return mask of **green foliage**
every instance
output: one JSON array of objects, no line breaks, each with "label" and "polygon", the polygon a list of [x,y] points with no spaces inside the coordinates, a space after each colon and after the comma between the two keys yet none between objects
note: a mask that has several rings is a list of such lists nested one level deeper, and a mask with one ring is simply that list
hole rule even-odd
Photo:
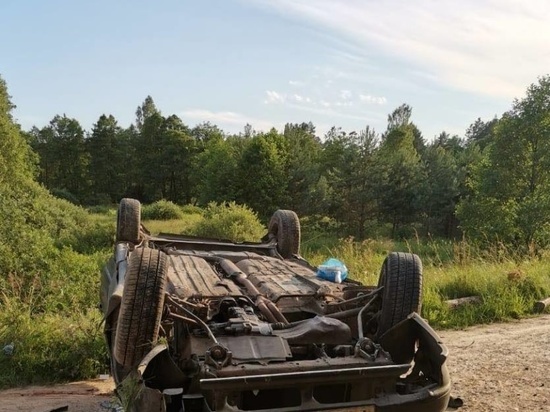
[{"label": "green foliage", "polygon": [[196,214],[201,215],[204,213],[204,210],[198,206],[189,204],[187,204],[180,207],[183,214],[188,215]]},{"label": "green foliage", "polygon": [[248,207],[243,205],[239,205],[234,202],[223,204],[210,203],[207,207],[204,214],[204,218],[198,222],[193,230],[193,234],[199,236],[221,239],[227,239],[238,242],[251,241],[259,241],[262,236],[267,232],[266,228],[261,224],[256,213]]},{"label": "green foliage", "polygon": [[50,190],[50,193],[54,196],[58,198],[66,200],[76,205],[80,203],[77,197],[75,196],[67,190],[65,189],[58,189],[54,188]]},{"label": "green foliage", "polygon": [[221,138],[212,138],[203,143],[204,150],[197,156],[197,160],[195,164],[196,169],[194,173],[196,177],[198,201],[200,205],[206,205],[210,202],[236,201],[237,173],[239,158],[238,141],[235,139],[230,139],[224,140]]},{"label": "green foliage", "polygon": [[38,315],[30,315],[25,304],[4,297],[2,301],[3,309],[0,314],[0,344],[12,343],[15,349],[12,356],[0,356],[0,388],[22,385],[81,380],[96,376],[107,371],[107,357],[105,343],[101,327],[101,318],[98,311],[80,312],[72,308],[64,313],[46,313]]},{"label": "green foliage", "polygon": [[80,200],[84,198],[88,190],[88,182],[87,178],[89,158],[85,145],[84,131],[77,119],[56,115],[47,126],[39,130],[35,128],[31,132],[30,141],[33,148],[38,154],[40,158],[40,171],[39,180],[48,188],[53,188],[65,190]]},{"label": "green foliage", "polygon": [[[423,314],[435,327],[462,327],[476,324],[508,320],[527,316],[533,313],[533,305],[536,300],[546,297],[550,292],[550,282],[545,274],[548,269],[546,262],[536,260],[518,265],[513,262],[471,262],[464,264],[436,268],[432,267],[425,268],[425,277],[426,281]],[[467,305],[451,310],[447,306],[443,301],[466,296],[481,296],[482,303]]]},{"label": "green foliage", "polygon": [[286,192],[284,140],[273,128],[269,133],[257,135],[251,138],[245,147],[241,157],[237,172],[236,188],[238,195],[237,199],[259,213],[265,218],[276,210],[284,205]]},{"label": "green foliage", "polygon": [[325,191],[325,199],[321,196],[314,201],[322,204],[325,200],[326,208],[320,212],[327,212],[332,215],[338,216],[340,221],[344,222],[348,233],[363,239],[366,235],[365,231],[367,224],[375,215],[375,206],[374,185],[376,181],[376,172],[374,165],[377,137],[374,131],[368,127],[359,133],[352,132],[348,135],[337,128],[332,128],[325,143],[321,160],[324,165],[323,176],[331,189]]},{"label": "green foliage", "polygon": [[512,110],[505,114],[492,129],[493,139],[486,146],[483,160],[473,170],[472,178],[469,182],[472,195],[463,201],[458,213],[464,228],[471,237],[480,240],[484,238],[490,243],[499,240],[509,244],[513,244],[523,249],[547,247],[549,239],[547,233],[550,222],[550,139],[548,138],[550,129],[550,76],[540,78],[538,83],[530,86],[524,99],[515,101]]},{"label": "green foliage", "polygon": [[87,141],[87,146],[90,157],[90,161],[88,169],[88,174],[91,186],[89,198],[87,203],[94,204],[99,204],[115,202],[123,196],[125,188],[125,181],[124,177],[125,173],[121,169],[120,165],[125,163],[125,152],[126,148],[121,135],[121,129],[118,125],[116,119],[111,115],[101,115],[97,122],[93,125],[92,132]]},{"label": "green foliage", "polygon": [[[314,264],[319,264],[329,257],[335,257],[343,261],[349,269],[349,277],[371,285],[377,285],[381,265],[387,254],[392,251],[404,251],[418,254],[422,259],[424,268],[423,299],[422,315],[436,328],[454,328],[519,318],[533,314],[534,302],[550,295],[550,279],[547,274],[550,270],[547,257],[517,262],[511,259],[512,254],[501,246],[488,251],[479,249],[468,243],[443,240],[433,240],[429,242],[397,242],[385,240],[371,240],[356,242],[350,238],[334,243],[330,236],[325,245],[317,248],[303,248],[303,255]],[[451,310],[444,301],[467,296],[480,296],[483,303],[468,305]]]},{"label": "green foliage", "polygon": [[181,208],[173,202],[165,200],[160,200],[154,203],[142,206],[142,218],[145,220],[164,220],[179,219],[183,217],[183,212]]},{"label": "green foliage", "polygon": [[288,199],[286,207],[293,210],[300,215],[306,215],[314,210],[313,205],[322,203],[323,201],[318,194],[318,190],[315,190],[320,178],[320,158],[322,146],[319,140],[315,135],[315,128],[312,123],[293,124],[287,123],[285,126],[283,136],[285,140],[283,148],[284,152],[286,176]]},{"label": "green foliage", "polygon": [[[4,82],[0,82],[0,141],[2,145],[0,156],[7,155],[0,163],[0,321],[0,344],[14,343],[16,349],[13,356],[0,358],[0,386],[25,383],[89,377],[96,374],[103,363],[104,345],[100,346],[99,317],[96,311],[98,283],[98,261],[105,259],[105,247],[112,244],[111,235],[107,237],[101,222],[94,220],[81,208],[65,200],[54,197],[48,191],[33,180],[34,159],[12,119],[9,111],[12,107],[7,99]],[[59,118],[59,125],[75,126],[71,121]]]},{"label": "green foliage", "polygon": [[416,127],[409,120],[411,108],[406,105],[397,108],[389,117],[388,129],[383,136],[380,148],[376,154],[375,166],[377,178],[374,182],[374,193],[379,211],[385,220],[392,223],[392,236],[396,236],[400,226],[416,221],[421,210],[422,190],[422,185],[425,178],[419,154],[415,146],[415,139],[419,139],[415,134]]}]

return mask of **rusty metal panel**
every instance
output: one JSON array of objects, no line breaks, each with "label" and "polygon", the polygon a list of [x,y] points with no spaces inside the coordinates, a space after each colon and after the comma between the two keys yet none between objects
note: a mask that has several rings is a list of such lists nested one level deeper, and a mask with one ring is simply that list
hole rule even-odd
[{"label": "rusty metal panel", "polygon": [[274,258],[266,258],[261,260],[257,259],[244,259],[237,263],[238,268],[248,275],[248,277],[259,290],[273,301],[277,301],[281,296],[290,295],[312,295],[321,290],[326,293],[331,293],[338,294],[342,293],[344,285],[330,282],[318,278],[313,270],[294,262],[286,260],[282,260]]},{"label": "rusty metal panel", "polygon": [[170,263],[168,266],[168,292],[175,294],[182,298],[194,296],[235,296],[242,295],[241,290],[232,282],[226,279],[222,279],[204,259],[195,256],[169,255]]}]

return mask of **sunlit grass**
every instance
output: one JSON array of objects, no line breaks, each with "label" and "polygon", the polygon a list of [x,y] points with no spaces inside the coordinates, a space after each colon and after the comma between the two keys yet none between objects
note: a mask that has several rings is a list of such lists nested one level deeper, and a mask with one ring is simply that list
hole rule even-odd
[{"label": "sunlit grass", "polygon": [[202,215],[198,214],[186,214],[182,219],[159,220],[144,220],[143,225],[154,235],[158,235],[159,233],[182,234],[192,234],[194,228],[198,222],[204,219]]},{"label": "sunlit grass", "polygon": [[[314,264],[319,264],[329,257],[335,257],[344,262],[349,270],[349,277],[371,285],[377,284],[379,274],[383,261],[389,252],[396,251],[410,252],[418,254],[423,262],[423,306],[422,315],[436,328],[452,328],[519,318],[532,315],[535,301],[550,296],[550,260],[543,257],[521,260],[501,245],[497,245],[491,250],[479,250],[464,241],[456,242],[445,240],[402,242],[396,242],[389,240],[370,240],[362,242],[354,242],[352,238],[335,243],[331,240],[326,246],[312,250],[306,247],[303,251],[304,256]],[[480,296],[483,303],[467,305],[451,310],[444,301],[467,296]]]}]

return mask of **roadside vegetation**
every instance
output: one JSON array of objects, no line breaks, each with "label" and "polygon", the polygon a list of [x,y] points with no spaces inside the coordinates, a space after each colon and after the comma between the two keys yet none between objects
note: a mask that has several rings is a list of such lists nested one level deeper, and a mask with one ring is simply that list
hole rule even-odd
[{"label": "roadside vegetation", "polygon": [[[550,79],[546,77],[528,88],[526,99],[515,101],[510,112],[487,122],[477,119],[462,138],[442,133],[428,143],[411,119],[412,109],[404,104],[388,115],[388,130],[378,135],[370,128],[350,134],[334,127],[320,140],[312,123],[287,124],[283,132],[257,132],[248,127],[239,135],[227,135],[209,122],[190,129],[175,116],[163,116],[149,96],[137,109],[135,124],[124,130],[112,116],[101,116],[91,132],[84,131],[76,119],[58,115],[46,126],[23,132],[11,115],[12,106],[5,83],[0,79],[0,388],[17,385],[82,379],[109,372],[98,303],[100,268],[112,252],[117,200],[125,196],[142,199],[144,225],[153,233],[168,232],[255,242],[265,234],[268,216],[279,207],[293,209],[302,217],[302,254],[315,265],[332,256],[345,262],[353,279],[376,285],[383,260],[390,251],[408,251],[419,254],[424,264],[424,302],[422,315],[436,328],[450,328],[532,316],[534,301],[550,296],[550,142],[548,138]],[[475,295],[481,297],[481,303],[450,310],[445,300]]]}]

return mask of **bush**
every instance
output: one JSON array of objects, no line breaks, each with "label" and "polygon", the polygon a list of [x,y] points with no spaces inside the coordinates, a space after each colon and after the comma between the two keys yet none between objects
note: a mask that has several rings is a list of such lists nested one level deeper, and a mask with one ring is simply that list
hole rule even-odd
[{"label": "bush", "polygon": [[[104,344],[101,340],[97,308],[99,283],[99,261],[104,261],[108,252],[105,248],[111,244],[112,228],[108,235],[106,226],[90,216],[85,210],[66,201],[52,196],[42,187],[31,181],[24,181],[11,185],[0,185],[0,309],[0,347],[13,342],[16,346],[16,351],[12,357],[0,357],[0,380],[2,386],[37,382],[76,379],[94,376],[104,358]],[[90,252],[100,250],[93,254],[83,254],[78,252]],[[94,319],[93,329],[89,319]]]},{"label": "bush", "polygon": [[51,194],[56,197],[61,199],[66,200],[76,205],[79,205],[80,203],[79,199],[74,195],[72,193],[65,189],[64,189],[55,188],[50,190]]},{"label": "bush", "polygon": [[205,210],[198,206],[189,204],[185,204],[187,205],[181,206],[181,209],[182,213],[187,214],[196,214],[203,215]]},{"label": "bush", "polygon": [[170,201],[162,200],[153,203],[142,207],[142,220],[164,220],[179,219],[183,217],[183,213],[180,207],[174,203]]},{"label": "bush", "polygon": [[204,214],[204,218],[198,222],[192,230],[194,235],[221,239],[228,239],[236,242],[251,241],[259,241],[267,230],[260,222],[256,213],[246,206],[231,202],[223,204],[210,203],[207,207]]},{"label": "bush", "polygon": [[24,306],[4,299],[3,304],[7,305],[0,315],[0,327],[0,346],[13,344],[14,350],[10,356],[0,356],[0,388],[29,384],[36,384],[87,379],[108,371],[106,347],[103,336],[99,311],[77,312],[58,314],[44,314],[37,316],[30,316]]}]

